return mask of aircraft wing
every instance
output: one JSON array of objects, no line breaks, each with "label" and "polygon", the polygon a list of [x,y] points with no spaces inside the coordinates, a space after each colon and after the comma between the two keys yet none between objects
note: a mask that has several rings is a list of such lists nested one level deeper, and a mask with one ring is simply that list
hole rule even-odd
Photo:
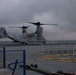
[{"label": "aircraft wing", "polygon": [[8,38],[16,42],[18,42],[18,40],[17,40],[12,37],[7,35]]},{"label": "aircraft wing", "polygon": [[22,38],[18,38],[10,36],[7,35],[8,38],[16,42],[27,43],[28,43],[27,38],[26,40]]}]

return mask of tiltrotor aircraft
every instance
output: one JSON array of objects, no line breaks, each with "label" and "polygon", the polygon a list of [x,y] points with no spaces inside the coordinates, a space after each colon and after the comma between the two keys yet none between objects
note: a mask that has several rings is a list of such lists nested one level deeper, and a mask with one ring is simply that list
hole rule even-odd
[{"label": "tiltrotor aircraft", "polygon": [[11,39],[15,42],[20,42],[22,44],[41,44],[41,43],[45,44],[47,40],[43,37],[43,27],[42,29],[41,25],[52,25],[57,26],[57,24],[45,24],[38,22],[37,23],[31,22],[26,22],[37,26],[36,31],[33,33],[28,34],[26,29],[30,26],[15,27],[11,27],[14,28],[22,28],[22,34],[18,36],[14,36],[16,35],[12,36],[8,35],[6,31],[5,29],[3,33],[3,34],[7,36],[7,37]]}]

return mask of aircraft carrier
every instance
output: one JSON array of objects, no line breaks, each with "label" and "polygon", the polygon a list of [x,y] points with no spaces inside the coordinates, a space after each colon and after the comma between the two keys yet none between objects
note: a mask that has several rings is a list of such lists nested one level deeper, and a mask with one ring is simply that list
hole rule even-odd
[{"label": "aircraft carrier", "polygon": [[[6,63],[8,67],[8,64],[11,62],[13,62],[17,59],[19,59],[19,61],[22,61],[22,53],[17,51],[22,50],[26,50],[26,64],[37,64],[38,66],[38,68],[43,69],[50,72],[54,72],[61,71],[69,73],[70,72],[74,72],[76,75],[76,62],[75,64],[76,60],[76,53],[75,55],[76,51],[76,46],[75,48],[76,42],[74,41],[65,41],[67,42],[63,41],[59,42],[61,41],[53,41],[44,45],[45,44],[37,45],[22,45],[19,43],[14,43],[11,41],[1,41],[0,44],[0,50],[4,47],[6,48],[7,54],[7,61]],[[26,70],[26,75],[44,75],[44,74],[34,71],[30,70]],[[17,69],[15,73],[18,75],[23,75],[23,68],[22,68],[18,65]],[[15,50],[18,52],[13,52],[13,50]],[[2,64],[1,60],[0,62],[0,66]],[[11,70],[7,67],[5,67],[9,70]],[[0,54],[1,56],[1,52]]]}]

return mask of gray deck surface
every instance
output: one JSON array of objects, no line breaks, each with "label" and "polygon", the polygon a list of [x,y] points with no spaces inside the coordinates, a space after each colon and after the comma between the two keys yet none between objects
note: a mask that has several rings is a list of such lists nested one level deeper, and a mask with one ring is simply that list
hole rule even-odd
[{"label": "gray deck surface", "polygon": [[9,70],[2,68],[4,69],[0,69],[0,75],[12,75],[12,74]]},{"label": "gray deck surface", "polygon": [[[17,45],[17,46],[10,45],[12,46],[6,46],[6,50],[8,51],[15,50],[26,50],[26,57],[27,61],[26,64],[31,64],[29,63],[38,64],[38,67],[42,69],[44,69],[51,72],[57,72],[58,70],[66,72],[74,71],[76,75],[76,63],[68,62],[64,62],[56,60],[43,60],[39,59],[39,56],[42,54],[44,53],[42,53],[44,49],[43,50],[42,46],[28,46],[22,45],[24,46],[20,45],[22,46],[18,45],[20,46]],[[7,65],[11,62],[13,62],[17,59],[19,59],[19,61],[22,61],[22,53],[20,52],[15,52],[17,53],[13,52],[8,52],[7,55]],[[26,70],[26,75],[44,75],[39,73],[38,73],[34,71],[28,70]],[[20,65],[18,65],[15,73],[18,75],[23,75],[23,69],[18,66]],[[6,68],[9,70],[10,70],[8,67]]]}]

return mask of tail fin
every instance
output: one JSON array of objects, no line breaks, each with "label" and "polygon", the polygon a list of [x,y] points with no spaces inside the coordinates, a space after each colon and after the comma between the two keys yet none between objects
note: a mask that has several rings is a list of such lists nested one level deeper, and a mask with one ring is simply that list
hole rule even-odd
[{"label": "tail fin", "polygon": [[0,37],[3,38],[7,37],[7,33],[5,27],[1,27],[0,30]]}]

